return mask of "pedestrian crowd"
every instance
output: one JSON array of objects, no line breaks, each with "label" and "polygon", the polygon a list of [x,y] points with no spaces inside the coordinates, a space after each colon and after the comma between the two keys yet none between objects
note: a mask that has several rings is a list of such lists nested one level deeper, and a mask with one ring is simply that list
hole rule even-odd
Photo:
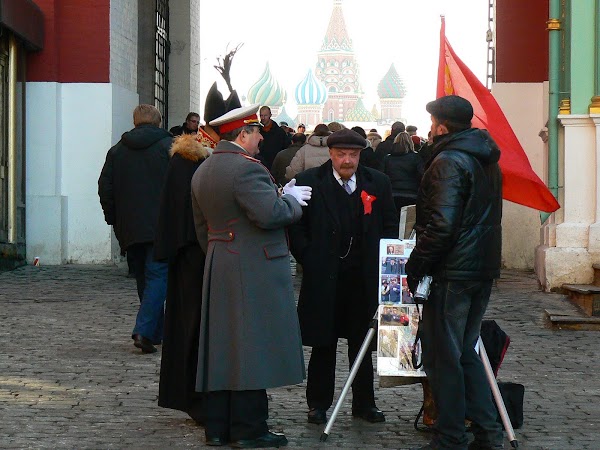
[{"label": "pedestrian crowd", "polygon": [[[318,124],[308,135],[303,123],[295,130],[272,120],[269,106],[253,105],[242,107],[234,89],[225,101],[214,84],[209,93],[202,126],[199,114],[190,111],[183,124],[168,131],[161,128],[161,115],[153,105],[139,105],[133,112],[134,128],[109,150],[98,183],[98,191],[107,224],[112,225],[122,252],[128,255],[136,281],[140,305],[131,335],[134,347],[151,354],[162,344],[158,406],[184,411],[205,430],[206,445],[257,448],[286,446],[287,436],[269,431],[267,389],[306,382],[307,422],[325,424],[334,399],[337,340],[348,339],[348,365],[354,364],[381,298],[396,298],[414,291],[421,278],[433,276],[430,298],[424,305],[420,331],[424,363],[438,413],[431,442],[422,449],[501,449],[503,438],[481,364],[474,349],[494,278],[499,276],[500,261],[501,177],[498,165],[500,151],[487,132],[471,128],[472,106],[462,97],[447,96],[426,104],[432,123],[428,141],[416,136],[416,127],[394,122],[385,140],[375,129],[347,128],[336,122]],[[352,385],[352,415],[369,423],[385,422],[385,414],[375,404],[372,354],[369,350],[362,359]],[[408,261],[382,260],[379,255],[380,238],[398,238],[399,209],[416,203],[416,245]],[[302,268],[302,282],[297,305],[293,294],[290,253]],[[404,290],[396,278],[381,283],[378,271],[396,275],[406,272],[409,284]],[[469,443],[465,430],[465,418],[471,419],[474,440]],[[302,345],[311,347],[310,359],[305,367]]]}]

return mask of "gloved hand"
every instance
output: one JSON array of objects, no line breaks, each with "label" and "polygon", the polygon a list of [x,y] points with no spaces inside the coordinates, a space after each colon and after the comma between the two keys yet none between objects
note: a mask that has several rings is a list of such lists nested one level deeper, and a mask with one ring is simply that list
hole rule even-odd
[{"label": "gloved hand", "polygon": [[415,292],[419,283],[420,279],[416,277],[409,275],[407,277],[407,282],[410,292],[414,295]]},{"label": "gloved hand", "polygon": [[302,207],[308,205],[306,202],[311,199],[312,191],[312,187],[308,186],[296,186],[296,180],[294,177],[291,181],[286,184],[283,188],[283,193],[286,195],[290,195],[294,197]]},{"label": "gloved hand", "polygon": [[418,269],[419,269],[420,265],[415,257],[414,258],[412,254],[405,266],[405,270],[407,275],[407,282],[410,292],[414,295],[416,289],[420,281],[423,276]]}]

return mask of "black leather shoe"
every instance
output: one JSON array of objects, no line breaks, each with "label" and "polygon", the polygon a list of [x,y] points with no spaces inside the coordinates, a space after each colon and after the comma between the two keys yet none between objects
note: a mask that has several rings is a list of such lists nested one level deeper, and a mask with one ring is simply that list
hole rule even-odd
[{"label": "black leather shoe", "polygon": [[411,450],[437,450],[438,448],[439,447],[435,447],[430,443],[425,445],[424,446],[411,448]]},{"label": "black leather shoe", "polygon": [[266,434],[255,439],[246,439],[234,441],[229,443],[230,446],[234,448],[269,448],[276,447],[274,448],[282,447],[287,445],[288,441],[284,434],[276,433],[270,431],[266,433]]},{"label": "black leather shoe", "polygon": [[352,412],[352,416],[360,418],[371,423],[376,423],[385,422],[385,417],[382,411],[381,411],[376,407],[366,408],[368,409],[354,410]]},{"label": "black leather shoe", "polygon": [[308,413],[307,418],[307,419],[309,423],[318,424],[323,424],[327,422],[326,410],[319,409],[315,408],[311,408]]},{"label": "black leather shoe", "polygon": [[205,442],[207,446],[223,446],[228,444],[228,440],[224,438],[220,437],[205,437]]},{"label": "black leather shoe", "polygon": [[206,445],[210,445],[212,447],[222,447],[228,443],[226,439],[218,436],[210,437],[206,436],[206,437],[205,441]]},{"label": "black leather shoe", "polygon": [[148,339],[143,336],[139,334],[134,334],[133,337],[134,342],[134,346],[141,349],[143,353],[153,353],[157,352],[157,350],[152,343],[150,339]]}]

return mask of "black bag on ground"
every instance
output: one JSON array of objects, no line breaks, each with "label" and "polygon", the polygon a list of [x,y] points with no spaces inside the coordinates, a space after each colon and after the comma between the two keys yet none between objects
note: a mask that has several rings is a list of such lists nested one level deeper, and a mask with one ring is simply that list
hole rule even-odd
[{"label": "black bag on ground", "polygon": [[[518,383],[508,382],[498,382],[498,386],[504,402],[509,418],[514,429],[518,429],[522,427],[524,419],[523,414],[524,392],[524,385]],[[498,412],[498,417],[497,421],[501,422],[500,414]]]},{"label": "black bag on ground", "polygon": [[510,338],[499,326],[494,320],[482,320],[480,335],[486,350],[494,375],[497,376],[500,367],[510,343]]}]

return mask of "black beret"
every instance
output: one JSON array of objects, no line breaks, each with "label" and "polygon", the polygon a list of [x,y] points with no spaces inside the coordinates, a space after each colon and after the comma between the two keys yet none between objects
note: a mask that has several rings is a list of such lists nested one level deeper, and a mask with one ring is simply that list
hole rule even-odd
[{"label": "black beret", "polygon": [[441,97],[431,102],[426,105],[426,110],[438,120],[446,120],[454,123],[460,125],[470,126],[473,115],[473,109],[471,103],[467,100],[461,97],[453,95]]},{"label": "black beret", "polygon": [[343,129],[333,133],[329,136],[327,140],[327,144],[329,148],[356,149],[364,149],[368,146],[367,141],[356,132],[350,129]]}]

